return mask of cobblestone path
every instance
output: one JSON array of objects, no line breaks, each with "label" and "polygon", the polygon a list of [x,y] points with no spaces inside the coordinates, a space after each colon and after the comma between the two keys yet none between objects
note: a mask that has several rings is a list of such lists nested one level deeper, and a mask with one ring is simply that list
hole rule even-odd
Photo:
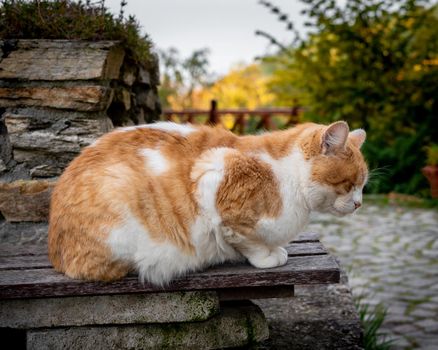
[{"label": "cobblestone path", "polygon": [[364,302],[372,306],[381,303],[386,306],[388,312],[382,329],[390,339],[394,339],[393,349],[438,349],[438,211],[433,209],[414,209],[388,205],[386,206],[369,205],[365,202],[364,207],[352,216],[334,219],[331,215],[316,214],[308,227],[309,231],[321,233],[321,239],[328,249],[338,256],[348,272],[354,295],[365,295]]}]

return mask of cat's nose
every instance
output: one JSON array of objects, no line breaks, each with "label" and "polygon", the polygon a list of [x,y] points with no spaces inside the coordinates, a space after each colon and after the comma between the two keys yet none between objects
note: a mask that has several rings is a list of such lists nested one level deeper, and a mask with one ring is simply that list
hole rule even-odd
[{"label": "cat's nose", "polygon": [[361,202],[357,201],[354,201],[355,210],[356,209],[357,209],[361,206]]}]

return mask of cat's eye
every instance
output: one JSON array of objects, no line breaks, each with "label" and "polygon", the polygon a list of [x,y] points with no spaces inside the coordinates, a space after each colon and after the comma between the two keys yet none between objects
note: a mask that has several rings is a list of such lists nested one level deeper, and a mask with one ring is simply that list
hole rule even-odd
[{"label": "cat's eye", "polygon": [[353,187],[353,186],[352,182],[348,180],[345,180],[332,184],[335,188],[336,193],[340,195],[343,194],[345,194],[351,191]]},{"label": "cat's eye", "polygon": [[349,181],[345,181],[343,185],[345,190],[347,191],[345,192],[350,192],[352,189],[353,188],[353,184]]}]

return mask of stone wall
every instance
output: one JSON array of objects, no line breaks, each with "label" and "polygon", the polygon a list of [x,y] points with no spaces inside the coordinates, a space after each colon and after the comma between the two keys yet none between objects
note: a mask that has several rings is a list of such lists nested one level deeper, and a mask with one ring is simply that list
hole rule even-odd
[{"label": "stone wall", "polygon": [[0,67],[0,182],[9,182],[19,179],[26,180],[31,179],[52,178],[58,176],[66,166],[83,148],[91,143],[99,136],[117,126],[140,124],[156,120],[161,112],[157,91],[159,80],[157,61],[154,57],[148,67],[135,63],[132,57],[118,42],[112,41],[91,42],[58,40],[1,40],[0,45],[1,50]]}]

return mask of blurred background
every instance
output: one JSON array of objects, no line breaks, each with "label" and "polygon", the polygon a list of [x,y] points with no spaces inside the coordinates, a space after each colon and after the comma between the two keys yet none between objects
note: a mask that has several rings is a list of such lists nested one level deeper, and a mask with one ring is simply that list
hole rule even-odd
[{"label": "blurred background", "polygon": [[[374,175],[366,190],[371,193],[384,193],[395,192],[430,197],[430,185],[420,169],[438,163],[438,105],[438,6],[430,1],[260,1],[246,0],[204,1],[200,0],[147,2],[131,0],[123,7],[126,14],[135,15],[144,33],[149,34],[160,57],[161,78],[160,95],[163,108],[175,110],[194,109],[209,109],[211,99],[216,100],[219,108],[301,107],[299,122],[310,121],[326,123],[341,119],[349,122],[351,128],[364,128],[368,134],[364,152]],[[271,126],[277,128],[285,124],[286,116],[276,116]],[[106,1],[110,9],[116,13],[120,10],[120,1]],[[223,124],[232,129],[234,118],[224,116]]]}]

